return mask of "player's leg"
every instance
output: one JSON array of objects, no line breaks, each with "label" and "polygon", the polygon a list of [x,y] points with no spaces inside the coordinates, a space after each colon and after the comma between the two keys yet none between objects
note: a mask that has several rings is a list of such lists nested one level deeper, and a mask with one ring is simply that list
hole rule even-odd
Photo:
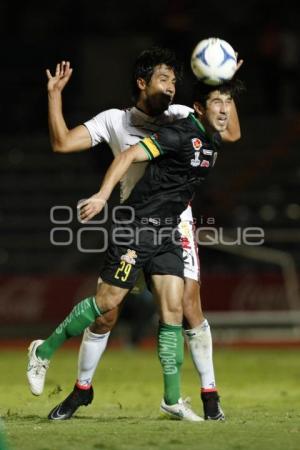
[{"label": "player's leg", "polygon": [[201,398],[203,403],[204,415],[206,420],[224,420],[225,416],[220,406],[218,393],[215,380],[213,360],[213,353],[212,338],[209,323],[204,317],[202,312],[200,294],[200,286],[198,282],[194,280],[186,278],[185,283],[184,295],[183,300],[184,322],[187,326],[184,332],[186,337],[194,364],[201,381]]},{"label": "player's leg", "polygon": [[[75,383],[74,390],[78,388],[86,391],[91,388],[92,390],[92,379],[101,358],[106,348],[111,331],[118,319],[119,312],[119,308],[115,308],[104,315],[98,317],[90,326],[86,328],[83,334],[78,356],[78,365],[77,378]],[[98,279],[98,286],[102,281],[101,276]]]},{"label": "player's leg", "polygon": [[189,278],[185,278],[183,302],[185,333],[193,360],[201,380],[202,392],[207,391],[216,390],[215,376],[214,373],[212,353],[212,340],[209,323],[208,322],[203,315],[202,310],[200,296],[200,286],[198,282]]},{"label": "player's leg", "polygon": [[110,333],[118,318],[118,308],[116,308],[103,315],[98,317],[95,322],[85,329],[79,352],[78,361],[78,373],[76,382],[72,391],[64,400],[53,408],[48,415],[48,419],[53,420],[63,420],[70,419],[80,406],[86,406],[92,403],[94,395],[92,380],[98,364],[105,350]]},{"label": "player's leg", "polygon": [[183,361],[184,345],[182,330],[182,309],[183,279],[177,276],[167,275],[152,275],[152,287],[153,293],[158,303],[160,320],[158,332],[158,355],[163,371],[164,395],[160,408],[164,414],[174,418],[192,421],[201,421],[202,419],[195,414],[188,405],[181,397],[181,387],[180,376],[181,366]]},{"label": "player's leg", "polygon": [[65,341],[71,337],[80,335],[84,331],[86,327],[93,323],[98,316],[115,308],[123,299],[128,291],[127,289],[105,283],[101,283],[97,291],[96,297],[90,297],[83,300],[76,305],[71,312],[65,319],[45,341],[38,340],[32,342],[29,348],[29,359],[27,375],[31,390],[34,395],[40,395],[43,391],[46,372],[50,359],[54,353]]},{"label": "player's leg", "polygon": [[158,304],[160,321],[158,331],[158,355],[163,370],[164,392],[164,399],[165,403],[171,405],[177,403],[180,397],[180,371],[183,360],[183,346],[182,323],[182,304],[181,300],[183,293],[183,280],[178,277],[174,277],[170,275],[154,275],[152,278],[152,292]]},{"label": "player's leg", "polygon": [[179,229],[182,237],[184,257],[184,272],[185,280],[183,302],[183,310],[185,331],[184,331],[195,367],[199,375],[201,383],[201,397],[203,404],[205,418],[213,420],[224,420],[224,414],[220,407],[218,394],[215,379],[213,360],[212,341],[210,326],[202,311],[200,291],[200,267],[197,244],[194,241],[194,227],[191,221],[181,222]]},{"label": "player's leg", "polygon": [[[103,320],[92,327],[86,335],[89,342],[84,341],[84,350],[88,347],[88,352],[93,350],[94,346],[94,342],[104,338],[107,342],[107,335],[113,326],[117,319],[117,308],[125,296],[136,282],[140,267],[136,263],[137,254],[132,250],[125,249],[112,243],[108,250],[101,277],[104,281],[98,285],[96,300],[100,310],[112,312],[110,313],[102,314]],[[78,408],[79,406],[91,403],[93,396],[93,389],[91,385],[91,380],[99,359],[99,353],[93,360],[91,366],[88,360],[86,370],[82,366],[79,374],[81,385],[75,387],[73,391],[63,402],[58,405],[49,413],[48,419],[59,420],[69,419]],[[101,351],[103,353],[106,342]],[[99,345],[97,342],[96,346],[98,350]],[[80,363],[85,363],[82,359]]]},{"label": "player's leg", "polygon": [[[80,347],[78,358],[78,372],[74,390],[77,386],[79,389],[88,390],[92,385],[92,379],[101,358],[106,348],[110,334],[118,319],[119,313],[119,307],[117,307],[103,315],[98,317],[90,326],[85,329]],[[98,278],[98,287],[102,281],[101,277]]]},{"label": "player's leg", "polygon": [[85,329],[80,347],[78,359],[78,371],[76,383],[77,386],[83,389],[87,389],[91,386],[93,377],[100,360],[106,348],[110,333],[117,321],[118,317],[118,308],[114,308],[114,309],[98,317],[95,322]]},{"label": "player's leg", "polygon": [[[84,331],[83,337],[80,348],[78,360],[78,375],[72,392],[66,397],[64,401],[54,407],[50,412],[48,416],[49,420],[63,420],[70,419],[80,406],[86,406],[93,401],[94,393],[92,381],[94,375],[97,367],[106,347],[110,333],[117,321],[120,310],[118,307],[99,317]],[[136,295],[145,290],[145,281],[142,273],[140,273],[136,284],[132,291],[132,295]],[[140,322],[135,326],[140,327]],[[98,283],[102,281],[100,277]]]}]

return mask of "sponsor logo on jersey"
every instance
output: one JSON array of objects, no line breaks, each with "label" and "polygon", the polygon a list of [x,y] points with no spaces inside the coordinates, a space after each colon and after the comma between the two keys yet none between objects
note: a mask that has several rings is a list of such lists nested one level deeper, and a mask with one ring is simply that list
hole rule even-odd
[{"label": "sponsor logo on jersey", "polygon": [[189,239],[187,237],[181,236],[180,239],[181,245],[183,250],[189,250],[191,249],[191,245]]},{"label": "sponsor logo on jersey", "polygon": [[211,156],[213,154],[213,150],[203,149],[202,148],[202,152],[204,155]]},{"label": "sponsor logo on jersey", "polygon": [[187,238],[188,242],[190,240],[192,236],[191,233],[191,227],[190,223],[185,221],[181,221],[178,226],[179,232],[180,232],[181,238]]},{"label": "sponsor logo on jersey", "polygon": [[126,254],[121,256],[121,260],[123,260],[125,261],[129,264],[135,265],[136,263],[137,254],[135,250],[127,249],[127,253]]},{"label": "sponsor logo on jersey", "polygon": [[192,159],[191,160],[191,166],[194,167],[198,167],[200,164],[199,155],[200,157],[200,151],[196,151],[195,153],[195,157]]},{"label": "sponsor logo on jersey", "polygon": [[200,167],[207,168],[211,165],[210,164],[209,161],[205,160],[202,160],[201,165],[200,163]]},{"label": "sponsor logo on jersey", "polygon": [[192,138],[192,143],[193,147],[196,151],[200,150],[200,149],[202,145],[202,141],[198,138]]}]

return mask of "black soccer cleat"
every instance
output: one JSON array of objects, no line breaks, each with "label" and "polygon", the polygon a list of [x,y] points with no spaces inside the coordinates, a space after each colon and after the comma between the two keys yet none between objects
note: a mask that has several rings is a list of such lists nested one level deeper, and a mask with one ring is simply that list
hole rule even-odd
[{"label": "black soccer cleat", "polygon": [[48,416],[48,419],[53,420],[66,420],[71,418],[77,409],[81,406],[86,406],[90,404],[93,400],[94,395],[92,385],[88,390],[80,389],[75,385],[73,390],[66,399],[51,410]]},{"label": "black soccer cleat", "polygon": [[204,416],[205,420],[212,420],[221,421],[225,420],[225,416],[220,406],[220,398],[216,390],[212,392],[203,392],[201,393],[201,397],[203,404]]}]

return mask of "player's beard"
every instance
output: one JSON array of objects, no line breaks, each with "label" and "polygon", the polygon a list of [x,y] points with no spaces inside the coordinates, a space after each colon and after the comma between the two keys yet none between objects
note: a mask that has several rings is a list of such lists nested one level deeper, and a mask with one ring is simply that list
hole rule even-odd
[{"label": "player's beard", "polygon": [[162,114],[165,110],[167,110],[173,99],[171,96],[161,92],[158,93],[153,95],[147,99],[147,103],[148,111],[149,109],[151,115],[158,115]]}]

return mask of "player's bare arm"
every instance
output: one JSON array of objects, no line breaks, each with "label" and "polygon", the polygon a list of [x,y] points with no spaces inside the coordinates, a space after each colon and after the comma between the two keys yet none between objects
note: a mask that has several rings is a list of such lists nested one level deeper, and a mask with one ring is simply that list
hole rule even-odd
[{"label": "player's bare arm", "polygon": [[114,188],[125,174],[132,163],[147,161],[148,157],[143,148],[138,145],[134,145],[124,152],[121,153],[115,158],[107,171],[99,191],[88,199],[79,203],[78,207],[80,210],[80,219],[85,222],[93,218],[97,214],[101,212],[110,196]]},{"label": "player's bare arm", "polygon": [[47,85],[48,95],[48,117],[50,140],[53,151],[65,153],[89,149],[92,144],[90,134],[84,125],[80,125],[70,130],[68,128],[64,119],[62,108],[62,92],[72,76],[73,70],[70,65],[70,61],[63,61],[56,65],[56,69],[53,75],[49,69],[46,70],[46,73],[48,81]]}]

